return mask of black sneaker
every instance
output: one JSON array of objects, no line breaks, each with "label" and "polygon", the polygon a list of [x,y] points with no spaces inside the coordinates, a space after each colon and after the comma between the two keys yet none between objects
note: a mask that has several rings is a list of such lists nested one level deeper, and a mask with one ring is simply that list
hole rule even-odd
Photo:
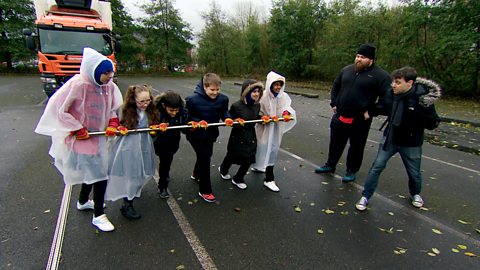
[{"label": "black sneaker", "polygon": [[315,171],[315,173],[321,174],[324,173],[333,173],[335,172],[335,168],[331,167],[327,165],[324,165],[324,166],[316,168]]},{"label": "black sneaker", "polygon": [[123,216],[127,218],[128,219],[140,219],[141,217],[141,216],[133,207],[133,205],[129,204],[125,205],[123,205],[120,210]]},{"label": "black sneaker", "polygon": [[167,199],[169,198],[169,194],[167,190],[168,189],[159,189],[159,197],[163,199]]}]

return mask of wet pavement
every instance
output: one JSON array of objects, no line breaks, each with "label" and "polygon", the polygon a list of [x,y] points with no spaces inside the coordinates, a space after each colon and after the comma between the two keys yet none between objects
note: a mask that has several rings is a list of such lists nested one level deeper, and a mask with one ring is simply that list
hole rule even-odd
[{"label": "wet pavement", "polygon": [[[48,155],[49,138],[34,134],[33,130],[43,109],[44,96],[39,89],[39,79],[33,76],[13,77],[0,76],[0,112],[2,145],[0,151],[0,208],[2,213],[0,237],[0,269],[46,269],[54,254],[58,257],[58,269],[410,269],[480,269],[480,254],[480,223],[479,204],[480,176],[478,155],[461,151],[459,147],[447,148],[425,142],[422,170],[424,180],[422,193],[426,203],[422,210],[410,206],[406,177],[401,160],[397,157],[393,158],[382,175],[377,192],[371,199],[368,212],[360,213],[353,206],[360,196],[361,186],[376,153],[381,134],[378,130],[383,121],[377,118],[372,126],[361,170],[355,183],[343,184],[340,179],[345,170],[343,157],[335,175],[317,175],[312,171],[326,160],[328,145],[328,125],[331,114],[326,98],[310,98],[292,94],[293,105],[298,114],[296,127],[285,135],[275,173],[280,192],[274,194],[263,187],[263,174],[250,173],[246,178],[248,189],[243,191],[220,178],[215,169],[224,157],[229,130],[223,127],[212,158],[212,185],[219,202],[211,205],[199,200],[197,184],[189,179],[194,160],[193,151],[184,138],[172,168],[172,180],[169,187],[172,197],[167,201],[159,199],[154,182],[147,184],[135,205],[143,217],[137,221],[126,220],[119,212],[120,202],[107,202],[106,213],[117,229],[111,233],[98,232],[90,223],[92,213],[76,211],[75,204],[79,188],[73,187],[70,195]],[[121,90],[134,83],[148,83],[161,92],[172,88],[184,96],[191,94],[197,78],[122,77],[119,82]],[[452,131],[442,139],[470,147],[471,133],[465,133],[465,140],[460,140],[461,127],[441,124]],[[225,79],[221,89],[235,102],[241,91],[234,80]],[[60,234],[57,225],[61,205],[66,209],[64,231]],[[62,243],[58,252],[52,243]]]}]

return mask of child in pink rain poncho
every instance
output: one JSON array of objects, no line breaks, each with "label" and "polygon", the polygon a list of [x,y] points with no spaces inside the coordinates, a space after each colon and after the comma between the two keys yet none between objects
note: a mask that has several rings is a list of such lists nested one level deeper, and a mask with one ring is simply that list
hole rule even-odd
[{"label": "child in pink rain poncho", "polygon": [[[51,97],[35,130],[36,133],[51,136],[52,144],[49,153],[55,160],[55,165],[62,174],[65,184],[69,185],[82,184],[77,206],[77,210],[94,210],[92,224],[104,231],[113,231],[114,227],[103,212],[104,198],[108,177],[108,156],[105,136],[90,136],[88,131],[104,131],[107,127],[107,135],[114,135],[119,124],[119,120],[116,111],[122,104],[122,95],[117,86],[112,82],[113,74],[113,62],[91,48],[85,48],[79,74],[75,75],[66,83]],[[93,201],[88,198],[93,187]]]}]

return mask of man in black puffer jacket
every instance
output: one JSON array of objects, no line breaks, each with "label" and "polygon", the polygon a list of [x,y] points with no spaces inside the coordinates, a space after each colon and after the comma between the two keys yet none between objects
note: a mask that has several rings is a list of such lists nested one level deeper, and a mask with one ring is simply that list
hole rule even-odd
[{"label": "man in black puffer jacket", "polygon": [[392,85],[393,90],[388,93],[386,112],[388,113],[388,126],[384,133],[384,138],[379,147],[379,151],[367,177],[361,199],[356,203],[356,208],[362,212],[367,208],[368,201],[375,191],[381,173],[384,169],[388,161],[394,154],[399,153],[401,157],[408,175],[409,181],[409,189],[411,196],[411,202],[414,207],[422,207],[424,203],[420,194],[422,181],[420,167],[421,163],[422,149],[425,128],[431,130],[437,127],[439,123],[439,118],[433,104],[441,94],[440,88],[435,82],[421,78],[417,78],[416,70],[408,66],[400,69],[396,70],[392,73],[393,80]]},{"label": "man in black puffer jacket", "polygon": [[388,73],[374,63],[376,48],[372,45],[367,43],[360,46],[357,52],[354,63],[343,68],[340,73],[334,81],[331,93],[331,106],[334,113],[330,125],[330,138],[328,159],[324,166],[320,167],[315,170],[316,173],[333,173],[348,141],[350,144],[348,151],[346,163],[346,173],[342,180],[344,182],[350,182],[356,179],[355,174],[360,168],[362,163],[364,150],[373,116],[377,116],[377,99],[380,104],[381,99],[390,88],[391,79]]}]

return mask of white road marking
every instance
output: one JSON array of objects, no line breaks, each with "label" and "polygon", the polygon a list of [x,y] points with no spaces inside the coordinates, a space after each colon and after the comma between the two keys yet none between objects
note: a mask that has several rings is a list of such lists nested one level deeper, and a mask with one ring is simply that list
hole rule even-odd
[{"label": "white road marking", "polygon": [[46,270],[54,270],[58,269],[62,246],[64,237],[66,222],[68,214],[69,204],[71,195],[72,187],[71,185],[65,185],[65,186],[61,203],[55,231],[52,243],[48,261],[47,263]]},{"label": "white road marking", "polygon": [[210,256],[202,244],[187,220],[176,200],[171,196],[167,201],[168,204],[174,216],[193,250],[204,270],[216,270],[218,269]]},{"label": "white road marking", "polygon": [[[465,241],[467,241],[476,246],[480,248],[480,240],[475,239],[467,235],[463,232],[459,231],[444,224],[420,213],[412,208],[402,205],[376,192],[375,195],[377,197],[382,201],[394,207],[407,212],[412,215],[424,221],[429,223],[433,226],[440,229],[441,231],[448,232],[460,238]],[[315,168],[319,167],[319,165],[313,163],[301,157],[281,148],[280,151],[294,158]],[[356,183],[349,183],[359,190],[363,190],[363,186]],[[335,178],[342,180],[342,176],[335,174]]]}]

